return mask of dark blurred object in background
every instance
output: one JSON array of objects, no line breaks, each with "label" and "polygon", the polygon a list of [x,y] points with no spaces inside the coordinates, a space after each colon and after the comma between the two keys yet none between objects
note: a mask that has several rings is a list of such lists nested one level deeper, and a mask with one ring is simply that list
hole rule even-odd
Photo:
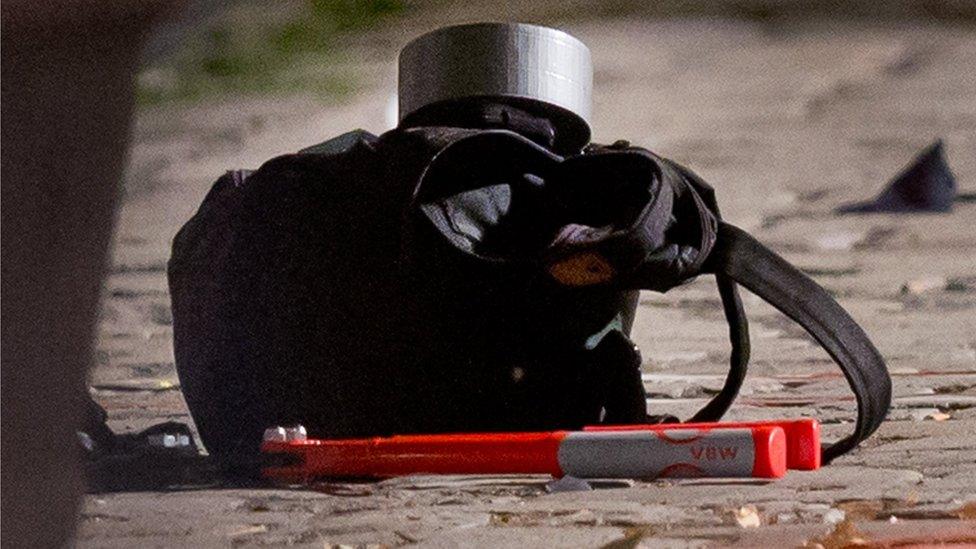
[{"label": "dark blurred object in background", "polygon": [[956,182],[945,157],[943,143],[940,138],[917,156],[910,165],[891,181],[881,193],[872,201],[843,205],[838,208],[838,213],[866,213],[877,212],[900,213],[923,212],[950,212],[956,197]]}]

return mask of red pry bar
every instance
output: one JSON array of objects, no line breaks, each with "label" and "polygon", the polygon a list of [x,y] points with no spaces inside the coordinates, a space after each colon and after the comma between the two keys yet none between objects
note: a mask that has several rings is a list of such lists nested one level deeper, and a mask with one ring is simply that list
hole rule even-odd
[{"label": "red pry bar", "polygon": [[678,427],[701,429],[749,428],[764,426],[774,426],[782,428],[786,434],[787,456],[787,469],[802,470],[814,470],[819,469],[821,462],[820,424],[816,419],[806,418],[801,419],[745,422],[697,423],[667,424],[609,425],[585,426],[584,431],[592,432],[605,431],[633,431],[637,430],[650,431],[666,430]]},{"label": "red pry bar", "polygon": [[415,474],[545,474],[583,478],[687,478],[704,477],[727,478],[780,478],[787,470],[787,437],[782,427],[774,425],[704,427],[677,424],[647,429],[534,432],[530,433],[492,433],[405,435],[359,439],[326,439],[266,440],[261,447],[264,454],[287,454],[296,458],[294,464],[264,468],[265,477],[293,481],[302,481],[320,477],[385,477]]}]

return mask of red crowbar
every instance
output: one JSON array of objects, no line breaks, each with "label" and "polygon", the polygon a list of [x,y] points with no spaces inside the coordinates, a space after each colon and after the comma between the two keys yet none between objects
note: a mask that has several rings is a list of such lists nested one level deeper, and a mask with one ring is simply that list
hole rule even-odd
[{"label": "red crowbar", "polygon": [[787,437],[782,427],[774,425],[710,428],[698,428],[679,424],[655,429],[453,434],[402,435],[361,439],[310,439],[305,437],[303,428],[287,430],[279,427],[267,430],[261,452],[281,459],[286,464],[264,468],[264,476],[283,480],[302,481],[318,477],[386,477],[413,474],[545,474],[583,478],[654,478],[661,477],[780,478],[787,470]]}]

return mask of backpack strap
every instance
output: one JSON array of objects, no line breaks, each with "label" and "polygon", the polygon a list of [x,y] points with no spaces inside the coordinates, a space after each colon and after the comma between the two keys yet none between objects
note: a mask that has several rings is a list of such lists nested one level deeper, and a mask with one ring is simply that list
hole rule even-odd
[{"label": "backpack strap", "polygon": [[[707,212],[699,206],[698,217],[716,217],[716,237],[710,249],[702,247],[709,254],[701,270],[715,275],[729,329],[731,346],[730,369],[722,390],[702,409],[692,417],[690,421],[717,421],[729,408],[740,390],[746,374],[750,351],[748,325],[736,285],[740,284],[769,303],[799,324],[825,349],[842,370],[856,399],[858,407],[855,429],[852,434],[822,449],[822,462],[826,463],[851,450],[875,431],[883,421],[890,406],[891,381],[883,359],[862,329],[825,290],[774,252],[764,246],[746,232],[721,220],[713,189],[692,171],[668,160],[654,156],[665,167],[661,172],[679,196],[685,189],[699,197]],[[695,224],[693,219],[684,222]]]},{"label": "backpack strap", "polygon": [[857,400],[858,412],[854,433],[825,448],[822,456],[824,464],[851,450],[875,431],[883,421],[889,409],[892,389],[890,377],[882,357],[861,328],[823,288],[744,231],[728,223],[720,223],[717,241],[705,270],[728,276],[766,301],[803,327],[829,354],[842,370]]},{"label": "backpack strap", "polygon": [[[852,449],[880,426],[890,405],[891,383],[884,361],[863,330],[823,288],[742,230],[720,220],[713,189],[691,171],[642,149],[632,148],[567,159],[561,166],[569,173],[560,174],[564,180],[600,181],[597,173],[610,177],[628,177],[634,174],[620,166],[641,167],[642,173],[631,181],[648,190],[643,212],[631,218],[634,223],[614,224],[607,228],[573,224],[562,229],[550,249],[548,270],[555,279],[571,287],[603,283],[629,288],[664,292],[703,273],[715,274],[729,329],[731,347],[730,370],[722,391],[690,420],[694,422],[719,420],[734,400],[745,378],[750,351],[747,320],[735,284],[741,284],[801,325],[826,350],[842,370],[856,398],[858,409],[854,433],[823,450],[822,460],[826,463]],[[561,266],[592,272],[600,276],[567,276]],[[587,167],[599,167],[596,173],[587,171]]]},{"label": "backpack strap", "polygon": [[690,423],[713,422],[720,420],[732,405],[743,385],[747,372],[751,349],[747,318],[745,313],[736,282],[726,274],[720,272],[715,274],[718,289],[729,331],[729,339],[731,347],[728,373],[722,389],[700,410],[689,419]]},{"label": "backpack strap", "polygon": [[[690,422],[714,422],[720,420],[731,406],[738,395],[746,377],[751,351],[748,322],[736,283],[730,276],[721,272],[715,272],[715,279],[729,331],[730,350],[728,374],[721,390],[711,401],[688,420]],[[681,165],[660,157],[656,157],[658,161],[666,165],[679,175],[681,180],[694,190],[693,194],[699,197],[707,210],[716,218],[716,234],[718,225],[721,221],[721,214],[714,191],[711,187],[695,173]]]},{"label": "backpack strap", "polygon": [[[522,257],[482,258],[486,263],[537,262],[558,283],[569,288],[600,285],[665,292],[703,273],[714,273],[728,324],[732,349],[729,373],[722,391],[692,418],[692,422],[719,420],[733,402],[745,378],[750,351],[747,321],[736,284],[741,284],[798,323],[818,341],[840,367],[857,399],[858,409],[854,433],[823,450],[825,464],[852,449],[880,426],[890,405],[891,381],[881,356],[860,327],[819,285],[740,229],[721,221],[713,190],[693,172],[640,148],[605,149],[567,158],[559,157],[510,132],[488,131],[460,140],[437,155],[424,176],[458,169],[457,177],[443,178],[454,182],[453,193],[485,186],[493,179],[462,177],[471,170],[472,159],[505,158],[506,162],[476,164],[480,170],[529,170],[538,176],[517,183],[525,188],[536,187],[543,198],[534,204],[559,204],[559,215],[542,217],[558,220],[553,241],[544,249]],[[414,199],[420,206],[446,191],[435,186],[419,186]],[[437,228],[450,223],[448,208],[422,208]],[[477,256],[468,240],[451,242],[464,252]],[[457,189],[457,181],[467,181],[466,186]]]}]

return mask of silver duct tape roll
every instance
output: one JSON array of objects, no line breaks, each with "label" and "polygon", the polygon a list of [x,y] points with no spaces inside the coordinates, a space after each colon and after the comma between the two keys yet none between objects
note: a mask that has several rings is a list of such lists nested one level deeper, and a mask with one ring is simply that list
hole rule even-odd
[{"label": "silver duct tape roll", "polygon": [[442,28],[416,38],[401,50],[399,61],[399,120],[421,108],[441,101],[471,97],[496,97],[543,103],[577,117],[588,127],[591,111],[592,67],[589,49],[579,40],[560,30],[526,24],[481,23]]}]

